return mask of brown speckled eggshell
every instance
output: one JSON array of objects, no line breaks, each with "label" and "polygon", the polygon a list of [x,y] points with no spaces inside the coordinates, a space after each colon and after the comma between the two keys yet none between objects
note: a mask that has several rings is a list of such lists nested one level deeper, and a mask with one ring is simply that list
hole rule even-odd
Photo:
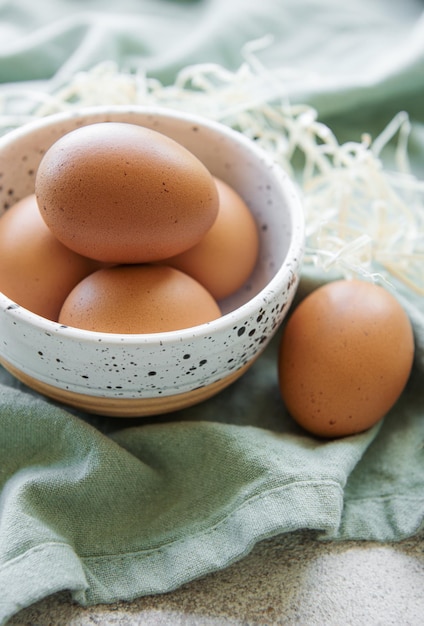
[{"label": "brown speckled eggshell", "polygon": [[75,287],[64,302],[59,318],[61,324],[98,332],[121,333],[152,333],[172,331],[196,326],[220,317],[221,313],[217,303],[205,288],[192,278],[174,268],[163,266],[147,265],[123,265],[100,270],[90,275]]},{"label": "brown speckled eggshell", "polygon": [[225,182],[215,177],[219,198],[219,210],[217,218],[210,229],[197,245],[166,261],[171,265],[187,273],[204,285],[217,300],[221,300],[236,292],[245,282],[251,274],[257,261],[259,248],[259,236],[255,219],[241,196]]},{"label": "brown speckled eggshell", "polygon": [[412,367],[414,352],[414,339],[410,321],[397,299],[383,287],[359,280],[340,280],[325,285],[315,290],[299,304],[288,321],[282,336],[279,357],[279,380],[282,397],[289,412],[300,425],[312,434],[324,437],[340,437],[364,431],[379,421],[395,403],[404,389]]},{"label": "brown speckled eggshell", "polygon": [[107,263],[142,263],[165,258],[179,253],[197,243],[212,225],[218,213],[218,195],[212,175],[199,159],[173,139],[153,130],[133,124],[116,122],[103,122],[85,126],[66,134],[53,144],[43,157],[37,172],[35,190],[41,213],[48,226],[60,241],[78,253]]},{"label": "brown speckled eggshell", "polygon": [[73,287],[86,276],[100,267],[100,263],[79,255],[65,246],[55,238],[41,217],[34,194],[30,195],[17,202],[0,217],[0,290],[15,302],[33,312],[53,321],[57,321],[62,304]]}]

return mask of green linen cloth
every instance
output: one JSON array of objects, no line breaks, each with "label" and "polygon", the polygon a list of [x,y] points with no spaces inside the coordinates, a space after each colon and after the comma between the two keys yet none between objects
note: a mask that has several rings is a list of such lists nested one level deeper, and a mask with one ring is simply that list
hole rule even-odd
[{"label": "green linen cloth", "polygon": [[[414,325],[416,351],[414,369],[404,394],[382,422],[366,433],[334,441],[317,440],[298,428],[286,413],[278,392],[276,361],[280,333],[243,378],[209,401],[178,413],[150,419],[103,418],[78,413],[34,393],[0,369],[0,624],[4,623],[20,609],[58,590],[68,589],[76,601],[86,605],[164,592],[241,559],[260,539],[299,529],[315,529],[319,540],[361,539],[383,541],[399,540],[419,532],[424,519],[424,310],[422,297],[398,284],[398,294]],[[240,1],[121,1],[120,6],[92,0],[87,2],[14,0],[0,4],[0,95],[15,92],[49,91],[72,77],[75,72],[111,58],[124,69],[136,66],[165,82],[172,82],[176,72],[190,63],[215,62],[234,69],[241,63],[240,50],[244,43],[270,32],[276,38],[260,57],[267,66],[287,68],[287,89],[292,101],[311,103],[341,138],[354,139],[363,131],[378,133],[399,109],[407,110],[412,119],[411,152],[416,171],[423,173],[424,21],[421,3],[355,0],[346,7],[334,0]],[[304,268],[299,297],[327,278]],[[19,96],[14,101],[15,112],[23,108]]]}]

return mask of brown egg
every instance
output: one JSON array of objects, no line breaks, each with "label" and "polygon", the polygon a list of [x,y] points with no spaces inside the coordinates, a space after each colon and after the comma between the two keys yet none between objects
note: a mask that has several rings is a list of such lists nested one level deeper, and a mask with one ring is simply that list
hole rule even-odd
[{"label": "brown egg", "polygon": [[379,421],[397,401],[407,382],[412,367],[414,352],[413,332],[409,319],[398,301],[383,287],[358,280],[339,280],[318,288],[302,301],[290,317],[282,335],[279,357],[279,381],[282,397],[289,412],[300,425],[313,434],[325,437],[339,437],[364,431]]},{"label": "brown egg", "polygon": [[75,285],[91,272],[99,268],[99,263],[79,255],[66,247],[54,237],[41,217],[34,194],[30,195],[14,205],[0,217],[0,291],[17,303],[33,312],[56,322],[61,307],[68,294]]},{"label": "brown egg", "polygon": [[104,122],[84,126],[65,135],[52,145],[42,159],[36,177],[36,194],[41,213],[47,224],[60,241],[80,254],[111,263],[143,263],[165,258],[179,253],[197,243],[212,225],[218,213],[218,194],[212,176],[204,165],[190,152],[175,141],[158,132],[136,125],[125,123]]},{"label": "brown egg", "polygon": [[192,278],[174,268],[162,265],[123,265],[97,271],[86,278],[75,287],[64,302],[59,318],[59,323],[93,331],[116,333],[153,333],[177,330],[192,327],[220,317],[221,313],[217,303],[205,288]]},{"label": "brown egg", "polygon": [[167,263],[185,272],[203,284],[217,300],[221,300],[238,290],[245,282],[253,271],[258,257],[259,241],[256,223],[249,209],[240,195],[222,180],[215,178],[219,199],[219,211],[215,223],[197,245],[176,256],[168,259]]}]

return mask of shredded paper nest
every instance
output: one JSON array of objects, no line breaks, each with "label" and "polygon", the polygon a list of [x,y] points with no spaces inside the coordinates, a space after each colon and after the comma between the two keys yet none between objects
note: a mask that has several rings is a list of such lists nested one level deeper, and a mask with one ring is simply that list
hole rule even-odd
[{"label": "shredded paper nest", "polygon": [[[255,52],[267,42],[260,40],[246,46],[243,52],[244,61],[237,71],[230,71],[217,64],[198,64],[187,67],[180,71],[172,85],[165,85],[141,73],[123,72],[113,62],[105,62],[86,72],[77,73],[68,83],[52,93],[30,92],[4,93],[0,108],[0,125],[3,132],[34,118],[81,106],[139,104],[148,106],[157,105],[199,114],[230,126],[255,141],[272,156],[280,166],[290,173],[297,184],[303,200],[306,224],[306,253],[304,262],[315,266],[325,272],[334,271],[346,277],[358,275],[371,280],[390,282],[390,277],[396,277],[417,293],[424,294],[424,184],[411,173],[408,158],[409,117],[401,111],[374,141],[365,132],[360,142],[339,143],[330,128],[319,121],[316,110],[307,105],[291,105],[284,94],[284,84],[278,76],[259,62]],[[381,157],[382,151],[391,140],[396,141],[395,169],[385,170]],[[18,98],[30,104],[28,115],[10,115],[10,101]],[[281,81],[280,95],[276,97],[276,81]]]}]

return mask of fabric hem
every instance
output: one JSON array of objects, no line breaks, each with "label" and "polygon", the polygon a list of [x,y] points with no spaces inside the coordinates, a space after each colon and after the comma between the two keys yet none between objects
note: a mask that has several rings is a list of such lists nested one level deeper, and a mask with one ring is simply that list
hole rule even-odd
[{"label": "fabric hem", "polygon": [[[74,600],[86,606],[98,603],[107,603],[123,600],[131,600],[137,597],[169,592],[190,581],[228,566],[248,554],[257,542],[281,533],[303,529],[336,530],[340,522],[343,505],[343,490],[337,482],[313,483],[309,481],[275,488],[248,500],[221,521],[203,531],[150,550],[115,556],[86,557],[82,559],[88,584],[86,589],[76,591],[73,595]],[[308,500],[308,517],[299,527],[297,511],[304,511],[305,501]]]},{"label": "fabric hem", "polygon": [[70,545],[50,542],[33,547],[0,567],[0,587],[1,591],[0,604],[0,626],[5,625],[10,618],[21,610],[42,599],[56,592],[67,589],[80,590],[87,586],[84,571],[78,558]]}]

